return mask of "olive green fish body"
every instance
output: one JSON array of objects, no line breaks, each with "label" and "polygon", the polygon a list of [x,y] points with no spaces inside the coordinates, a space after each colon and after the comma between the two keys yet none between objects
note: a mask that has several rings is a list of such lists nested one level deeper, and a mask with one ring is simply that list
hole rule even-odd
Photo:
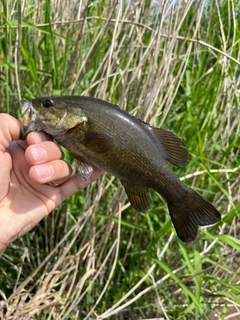
[{"label": "olive green fish body", "polygon": [[81,176],[86,179],[90,176],[92,164],[120,179],[125,188],[126,192],[133,207],[139,211],[146,211],[151,204],[149,188],[153,189],[163,196],[167,202],[172,219],[178,235],[185,242],[195,239],[197,231],[199,225],[208,225],[220,220],[220,215],[214,206],[192,189],[184,185],[168,166],[167,161],[181,167],[186,165],[189,160],[188,153],[182,141],[175,135],[168,131],[152,127],[120,109],[119,107],[98,99],[80,96],[66,96],[62,97],[46,97],[33,100],[29,102],[23,102],[23,138],[31,131],[40,130],[48,132],[58,142],[71,152],[78,161]]},{"label": "olive green fish body", "polygon": [[[86,124],[83,130],[70,131],[62,136],[55,135],[54,139],[69,150],[75,156],[80,157],[87,162],[96,166],[122,180],[135,185],[150,187],[155,189],[154,184],[160,179],[174,181],[181,183],[180,181],[167,165],[167,154],[159,140],[152,134],[152,128],[115,106],[111,107],[110,111],[104,106],[100,109],[98,105],[93,104],[92,106],[84,105],[84,99],[80,106],[83,108],[87,118],[90,119]],[[101,145],[101,137],[91,137],[89,143],[84,142],[88,139],[89,132],[97,132],[111,138],[105,143],[110,144],[105,148],[96,150],[98,144]],[[101,113],[101,117],[99,119],[99,113]],[[182,152],[186,153],[185,148]]]}]

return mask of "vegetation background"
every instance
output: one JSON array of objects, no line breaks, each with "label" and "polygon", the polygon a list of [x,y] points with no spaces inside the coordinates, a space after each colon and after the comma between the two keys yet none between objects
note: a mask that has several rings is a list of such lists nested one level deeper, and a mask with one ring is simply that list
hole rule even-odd
[{"label": "vegetation background", "polygon": [[[19,103],[20,98],[29,99],[39,96],[78,94],[101,98],[116,104],[153,125],[174,131],[187,145],[192,158],[187,168],[173,170],[185,183],[198,191],[216,206],[222,214],[223,220],[212,227],[200,229],[196,241],[185,245],[176,237],[165,202],[156,193],[152,192],[153,204],[146,214],[137,213],[131,208],[119,181],[105,174],[87,189],[71,197],[32,231],[9,246],[0,259],[0,319],[208,319],[240,319],[240,240],[239,231],[240,193],[239,188],[240,144],[240,5],[238,0],[188,1],[179,0],[159,1],[116,1],[30,0],[14,1],[0,0],[0,110],[20,118]],[[66,152],[67,159],[71,162],[71,156]]]}]

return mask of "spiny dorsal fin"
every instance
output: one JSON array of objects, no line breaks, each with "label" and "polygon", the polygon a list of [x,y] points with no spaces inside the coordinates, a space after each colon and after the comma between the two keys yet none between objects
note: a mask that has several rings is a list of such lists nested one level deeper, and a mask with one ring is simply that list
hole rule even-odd
[{"label": "spiny dorsal fin", "polygon": [[153,135],[158,139],[164,148],[166,152],[166,160],[179,167],[184,167],[188,164],[189,160],[189,154],[187,150],[185,145],[180,138],[173,133],[169,131],[158,128],[152,127],[150,127],[151,130]]}]

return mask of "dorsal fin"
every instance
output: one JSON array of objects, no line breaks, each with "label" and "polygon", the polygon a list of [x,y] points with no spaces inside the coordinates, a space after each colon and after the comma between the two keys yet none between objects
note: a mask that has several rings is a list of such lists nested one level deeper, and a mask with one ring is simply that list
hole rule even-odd
[{"label": "dorsal fin", "polygon": [[180,138],[170,131],[165,130],[158,128],[157,128],[150,126],[151,131],[153,135],[157,138],[162,145],[166,152],[166,160],[179,167],[184,167],[188,164],[189,160],[189,154],[187,150],[185,145]]}]

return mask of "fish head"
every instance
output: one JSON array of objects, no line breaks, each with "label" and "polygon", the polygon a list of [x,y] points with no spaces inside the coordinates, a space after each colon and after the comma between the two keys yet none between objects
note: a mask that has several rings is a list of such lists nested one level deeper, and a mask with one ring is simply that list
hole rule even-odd
[{"label": "fish head", "polygon": [[27,134],[33,131],[44,131],[53,136],[54,136],[66,133],[69,130],[81,124],[84,126],[88,119],[83,109],[78,105],[58,99],[54,99],[54,97],[47,97],[43,98],[39,98],[29,101],[21,101],[21,136],[24,140],[26,138]]}]

